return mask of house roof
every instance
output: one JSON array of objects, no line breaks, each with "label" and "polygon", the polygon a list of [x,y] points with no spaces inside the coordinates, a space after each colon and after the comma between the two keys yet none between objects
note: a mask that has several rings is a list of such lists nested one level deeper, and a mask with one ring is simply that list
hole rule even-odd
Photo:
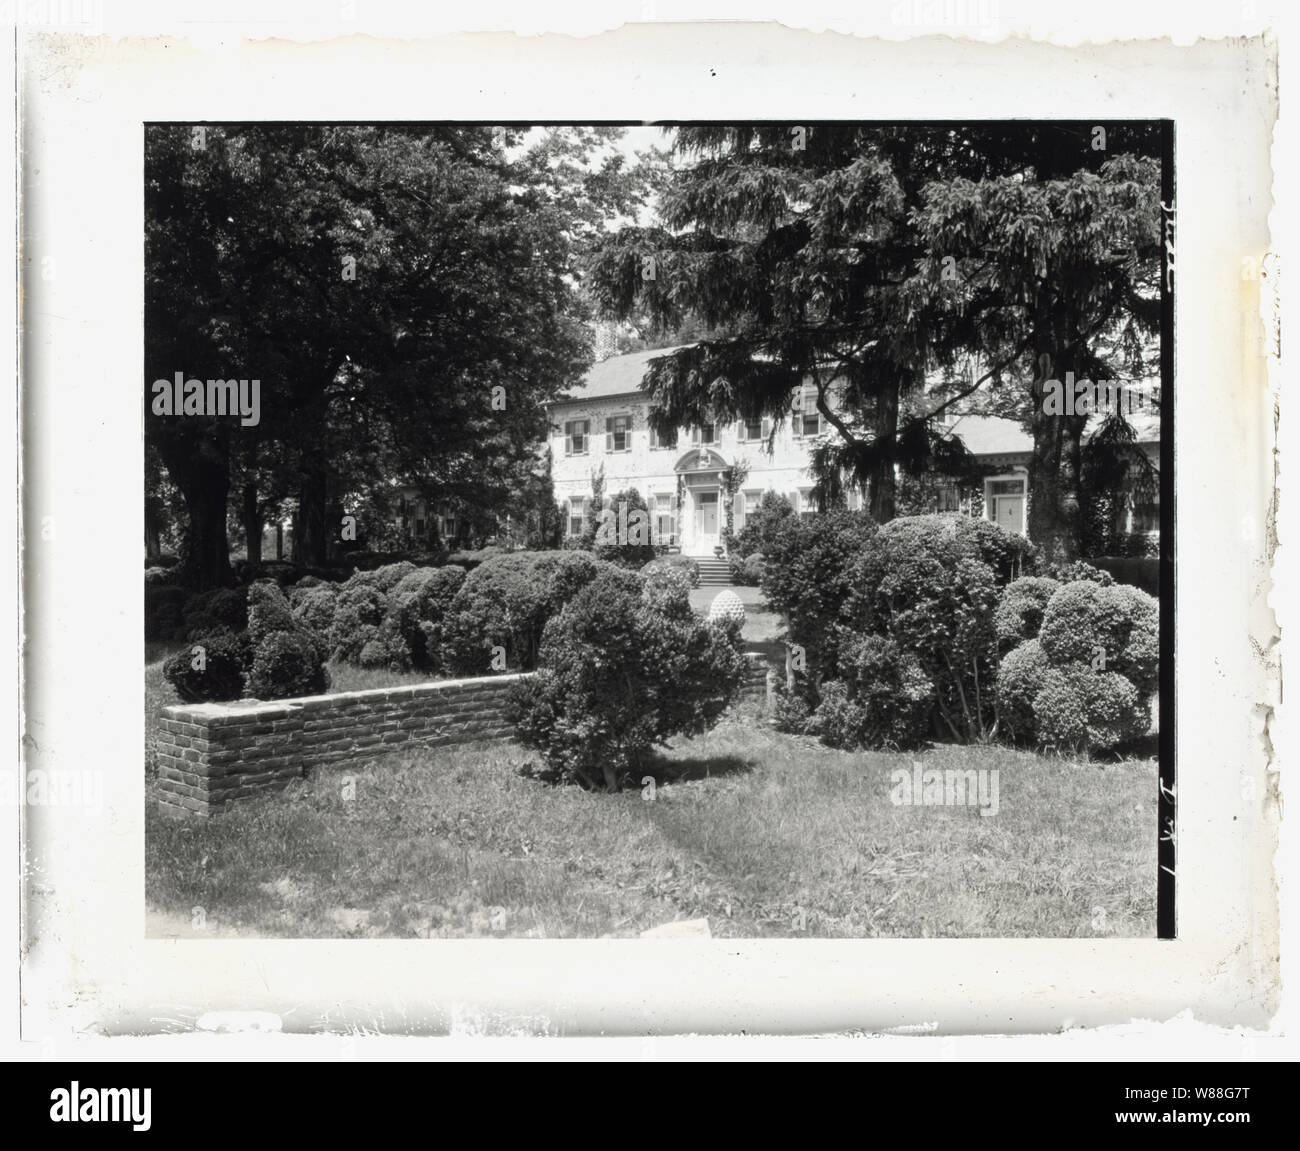
[{"label": "house roof", "polygon": [[571,402],[604,397],[638,393],[651,360],[677,351],[679,347],[669,347],[614,356],[598,363],[589,371],[582,384],[555,402]]},{"label": "house roof", "polygon": [[[594,365],[581,385],[560,398],[556,403],[575,402],[599,398],[638,394],[651,360],[674,352],[688,344],[612,356]],[[959,436],[974,455],[999,455],[1032,452],[1032,438],[1016,420],[990,416],[961,415],[949,430],[949,434]],[[1128,418],[1140,443],[1157,443],[1160,437],[1159,410],[1144,409],[1133,412]],[[1089,422],[1088,434],[1094,433],[1102,420],[1095,415]]]},{"label": "house roof", "polygon": [[1025,432],[1018,421],[997,417],[965,415],[959,417],[949,430],[949,435],[961,439],[968,451],[975,455],[988,455],[1032,452],[1033,443],[1032,436]]},{"label": "house roof", "polygon": [[[1001,417],[964,415],[958,418],[948,431],[949,435],[960,438],[971,453],[977,456],[1001,455],[1033,452],[1033,438],[1018,421]],[[1158,411],[1141,410],[1132,412],[1127,418],[1135,433],[1136,443],[1158,443],[1160,439],[1160,417]],[[1090,438],[1102,424],[1103,417],[1095,415],[1090,418],[1085,431],[1085,438]]]}]

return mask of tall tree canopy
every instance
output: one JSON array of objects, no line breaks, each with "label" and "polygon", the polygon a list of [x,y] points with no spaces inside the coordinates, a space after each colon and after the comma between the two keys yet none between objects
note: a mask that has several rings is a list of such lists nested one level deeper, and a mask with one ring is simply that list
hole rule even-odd
[{"label": "tall tree canopy", "polygon": [[[186,569],[198,586],[218,585],[228,576],[226,513],[233,477],[240,481],[248,526],[279,487],[296,498],[299,559],[323,564],[341,499],[384,481],[414,482],[435,499],[464,499],[483,509],[505,500],[510,463],[530,458],[544,429],[544,404],[578,379],[589,361],[589,338],[574,280],[579,261],[606,218],[633,209],[641,190],[618,156],[595,158],[612,134],[606,130],[554,132],[530,141],[521,131],[473,127],[343,127],[262,125],[236,128],[153,126],[146,139],[146,437],[184,498],[187,527]],[[179,371],[188,379],[259,378],[262,419],[250,427],[228,417],[154,415],[148,385]]]},{"label": "tall tree canopy", "polygon": [[[1044,401],[1047,380],[1142,380],[1152,368],[1153,334],[1159,329],[1161,236],[1159,135],[1153,125],[1034,125],[1015,131],[991,129],[976,136],[976,144],[993,162],[983,178],[936,181],[927,186],[915,222],[928,252],[920,274],[934,277],[947,261],[954,274],[944,283],[951,303],[975,326],[976,348],[994,360],[1013,351],[1014,410],[1035,441],[1029,468],[1029,535],[1051,559],[1071,559],[1078,555],[1084,534],[1081,494],[1085,474],[1083,437],[1088,414],[1056,414]],[[1121,414],[1104,433],[1109,442],[1132,441]]]},{"label": "tall tree canopy", "polygon": [[644,385],[652,400],[652,420],[663,429],[721,419],[789,416],[806,379],[814,384],[813,402],[833,432],[812,454],[821,496],[835,496],[842,475],[866,488],[873,515],[882,522],[894,516],[896,466],[912,470],[963,464],[931,426],[937,403],[919,400],[929,374],[976,362],[975,377],[937,398],[944,405],[986,386],[1018,388],[1014,410],[1035,436],[1031,533],[1054,550],[1077,548],[1078,448],[1082,427],[1043,424],[1040,399],[1044,371],[1099,371],[1134,353],[1157,319],[1153,289],[1159,254],[1158,168],[1154,130],[1125,126],[1100,150],[1090,129],[1023,124],[917,125],[829,124],[679,128],[674,150],[678,163],[662,195],[659,227],[626,227],[595,249],[590,289],[608,315],[648,314],[661,328],[681,328],[689,315],[708,326],[710,336],[651,363]]}]

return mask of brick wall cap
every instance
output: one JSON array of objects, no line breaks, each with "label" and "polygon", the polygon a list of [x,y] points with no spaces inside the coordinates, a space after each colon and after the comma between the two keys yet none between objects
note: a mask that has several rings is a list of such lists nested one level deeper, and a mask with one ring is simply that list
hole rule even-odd
[{"label": "brick wall cap", "polygon": [[451,688],[516,682],[528,678],[531,673],[524,672],[458,679],[431,680],[427,683],[401,685],[280,700],[262,701],[247,699],[218,703],[171,705],[162,710],[166,718],[183,722],[209,722],[215,720],[243,718],[269,719],[286,718],[301,711],[304,705],[337,704],[349,701],[402,700],[437,695]]}]

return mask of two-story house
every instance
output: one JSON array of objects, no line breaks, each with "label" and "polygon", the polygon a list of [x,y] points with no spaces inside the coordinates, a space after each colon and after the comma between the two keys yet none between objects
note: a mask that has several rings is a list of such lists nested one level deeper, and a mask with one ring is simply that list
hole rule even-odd
[{"label": "two-story house", "polygon": [[[691,556],[711,556],[722,545],[727,529],[738,532],[768,490],[785,495],[799,514],[815,514],[809,465],[811,447],[827,428],[813,401],[815,393],[810,383],[774,432],[770,420],[707,424],[661,438],[647,424],[648,400],[640,386],[650,360],[673,349],[660,349],[610,357],[592,367],[582,386],[549,406],[553,482],[568,536],[580,536],[590,521],[594,477],[602,475],[606,498],[632,487],[648,502],[655,540]],[[981,494],[940,487],[932,511],[965,510],[1023,534],[1027,523],[1030,437],[1014,419],[956,414],[939,425],[947,434],[959,437],[988,472]],[[1122,510],[1129,532],[1158,531],[1158,505],[1129,501]],[[1138,449],[1159,465],[1159,419],[1147,416],[1130,419],[1138,433]],[[848,507],[861,506],[857,490],[849,493]]]},{"label": "two-story house", "polygon": [[635,487],[649,505],[656,539],[689,555],[708,556],[721,546],[727,527],[737,532],[768,489],[786,494],[798,510],[812,512],[811,491],[814,482],[807,472],[809,444],[824,431],[822,418],[809,402],[804,412],[778,426],[770,454],[766,444],[773,430],[770,420],[718,423],[680,430],[675,436],[660,437],[648,426],[648,399],[639,388],[649,360],[672,349],[661,349],[611,357],[593,367],[582,388],[550,406],[554,490],[564,512],[567,535],[581,535],[591,514],[592,479],[601,471],[607,496]]}]

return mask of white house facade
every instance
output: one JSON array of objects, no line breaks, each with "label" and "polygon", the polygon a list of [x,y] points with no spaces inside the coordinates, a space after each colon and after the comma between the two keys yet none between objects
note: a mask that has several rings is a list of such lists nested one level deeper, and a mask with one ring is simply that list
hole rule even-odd
[{"label": "white house facade", "polygon": [[[723,548],[727,530],[738,532],[767,491],[786,496],[799,514],[815,514],[809,465],[811,448],[828,427],[814,405],[811,384],[796,401],[794,411],[773,430],[771,421],[729,422],[679,430],[674,437],[658,437],[648,425],[648,398],[639,388],[650,360],[673,350],[661,349],[611,357],[594,366],[581,388],[549,406],[552,473],[555,495],[563,513],[565,536],[580,536],[591,521],[594,482],[602,474],[605,498],[634,487],[648,504],[655,541],[689,556],[710,557]],[[1026,529],[1029,494],[1027,466],[1032,445],[1029,436],[1013,420],[967,415],[949,419],[940,427],[961,438],[971,452],[995,473],[985,479],[982,506],[941,489],[935,511],[968,510],[1023,534]],[[1139,436],[1141,450],[1158,463],[1158,422]],[[1159,512],[1147,507],[1127,510],[1145,523]],[[850,509],[861,506],[861,494],[853,489],[847,498]]]},{"label": "white house facade", "polygon": [[780,421],[769,453],[768,442],[773,430],[771,420],[719,423],[681,430],[674,437],[660,438],[648,427],[648,399],[639,389],[648,361],[672,349],[662,349],[613,357],[594,366],[580,391],[550,406],[552,473],[556,497],[565,515],[565,535],[581,535],[592,513],[591,500],[595,477],[602,473],[606,497],[634,487],[648,504],[655,541],[691,556],[712,556],[722,546],[726,530],[739,531],[766,491],[775,491],[787,496],[799,512],[811,513],[813,480],[808,471],[809,447],[825,429],[822,417],[809,405],[789,419]]}]

